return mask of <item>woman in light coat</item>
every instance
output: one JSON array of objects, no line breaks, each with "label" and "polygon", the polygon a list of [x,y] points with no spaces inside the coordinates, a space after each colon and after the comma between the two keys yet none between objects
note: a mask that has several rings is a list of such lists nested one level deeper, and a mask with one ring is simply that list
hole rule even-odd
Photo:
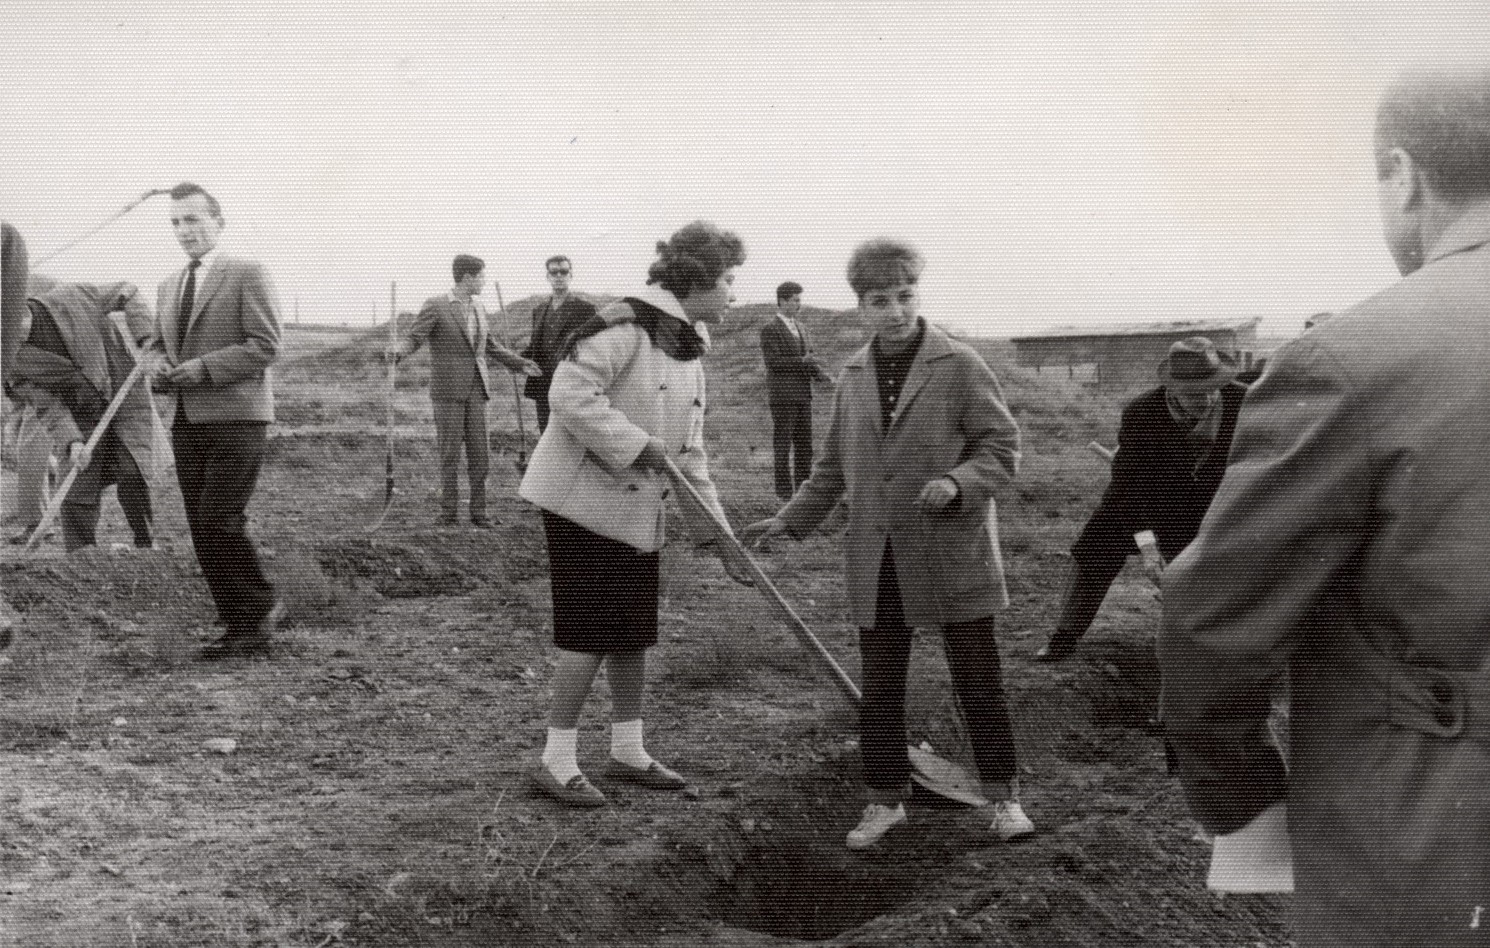
[{"label": "woman in light coat", "polygon": [[871,342],[849,359],[838,381],[831,427],[811,476],[776,516],[745,528],[741,536],[759,543],[778,536],[807,537],[842,498],[850,513],[844,548],[848,603],[859,632],[864,697],[860,708],[861,750],[869,801],[860,824],[847,837],[849,848],[866,848],[904,819],[910,769],[905,740],[904,703],[913,628],[940,626],[958,701],[965,716],[984,792],[993,801],[991,830],[1006,840],[1034,830],[1017,799],[1016,762],[1011,725],[1001,685],[993,615],[1008,604],[995,530],[994,491],[1018,472],[1020,435],[995,376],[974,350],[920,319],[917,283],[924,259],[906,243],[881,239],[860,246],[849,261],[848,276],[863,315],[876,330]]},{"label": "woman in light coat", "polygon": [[[708,344],[707,323],[719,323],[732,301],[734,270],[745,258],[740,238],[704,222],[694,222],[657,246],[659,258],[649,269],[647,289],[607,307],[574,333],[549,389],[550,422],[534,452],[518,493],[541,509],[549,552],[555,646],[559,649],[545,750],[532,782],[555,799],[572,806],[601,806],[607,799],[579,770],[576,751],[578,717],[598,670],[604,664],[612,695],[612,742],[606,777],[657,789],[682,789],[687,781],[648,755],[643,742],[642,705],[647,650],[657,639],[659,551],[664,544],[665,502],[672,492],[665,461],[670,458],[722,518],[704,447],[705,379],[700,358]],[[680,506],[691,522],[703,515]],[[700,522],[695,533],[709,536],[709,528]]]}]

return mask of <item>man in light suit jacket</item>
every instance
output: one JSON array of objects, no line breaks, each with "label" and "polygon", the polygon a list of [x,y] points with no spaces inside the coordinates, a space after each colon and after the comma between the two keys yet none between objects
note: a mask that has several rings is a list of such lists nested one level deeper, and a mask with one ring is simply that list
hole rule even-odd
[{"label": "man in light suit jacket", "polygon": [[275,418],[269,365],[278,357],[281,331],[277,297],[267,275],[258,263],[219,254],[215,249],[225,221],[218,201],[199,186],[186,182],[172,189],[171,221],[178,241],[190,259],[188,266],[160,285],[154,335],[148,345],[157,385],[169,393],[165,422],[171,429],[178,481],[195,552],[226,633],[201,653],[205,661],[267,653],[273,632],[286,610],[263,572],[247,529],[246,509],[253,492],[264,455],[267,425]]},{"label": "man in light suit jacket", "polygon": [[546,429],[549,416],[549,389],[569,335],[597,314],[595,306],[571,294],[570,287],[572,264],[568,257],[557,255],[544,262],[552,291],[551,297],[538,304],[533,313],[531,335],[522,355],[535,361],[541,369],[541,374],[527,379],[523,393],[535,402],[540,432]]},{"label": "man in light suit jacket", "polygon": [[798,318],[801,308],[802,286],[790,280],[777,288],[778,314],[761,328],[760,342],[767,375],[768,402],[772,416],[776,495],[784,500],[791,498],[798,486],[810,477],[813,457],[812,408],[812,382],[832,382],[821,364],[813,355],[806,330]]},{"label": "man in light suit jacket", "polygon": [[[1490,221],[1490,63],[1476,70],[1409,73],[1388,87],[1376,116],[1375,155],[1385,239],[1403,279],[1275,352],[1243,403],[1225,476],[1196,537],[1164,575],[1161,713],[1191,808],[1208,832],[1231,835],[1285,801],[1293,868],[1295,938],[1300,948],[1464,948],[1490,945],[1490,588],[1485,577],[1490,548]],[[1288,761],[1269,738],[1270,694],[1281,675],[1291,684]]]},{"label": "man in light suit jacket", "polygon": [[486,411],[491,387],[487,358],[495,358],[511,371],[537,376],[540,372],[538,365],[496,342],[490,333],[487,316],[478,298],[486,282],[483,260],[464,254],[455,257],[452,268],[455,285],[449,293],[427,299],[406,337],[393,352],[394,358],[403,359],[427,342],[431,352],[431,394],[442,483],[440,524],[455,525],[458,521],[458,470],[462,447],[466,454],[469,483],[471,524],[479,529],[491,529],[494,523],[487,517],[485,488],[490,456]]}]

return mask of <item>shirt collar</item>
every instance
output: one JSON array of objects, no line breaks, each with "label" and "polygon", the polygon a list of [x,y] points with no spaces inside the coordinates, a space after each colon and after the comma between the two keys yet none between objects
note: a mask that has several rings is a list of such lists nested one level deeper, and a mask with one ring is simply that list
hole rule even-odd
[{"label": "shirt collar", "polygon": [[677,297],[670,292],[654,284],[648,284],[632,296],[691,326],[702,341],[706,350],[711,345],[711,337],[707,325],[701,322],[695,322],[689,318]]},{"label": "shirt collar", "polygon": [[927,335],[927,324],[924,318],[918,318],[918,327],[916,335],[910,343],[901,351],[893,355],[889,355],[884,352],[877,333],[873,338],[870,347],[874,359],[888,363],[892,363],[900,361],[913,361],[924,343]]},{"label": "shirt collar", "polygon": [[199,275],[199,279],[209,271],[217,258],[219,253],[215,248],[198,258],[200,264],[197,270]]},{"label": "shirt collar", "polygon": [[1425,255],[1425,263],[1429,263],[1461,251],[1467,250],[1490,241],[1490,203],[1482,203],[1468,210],[1448,226]]}]

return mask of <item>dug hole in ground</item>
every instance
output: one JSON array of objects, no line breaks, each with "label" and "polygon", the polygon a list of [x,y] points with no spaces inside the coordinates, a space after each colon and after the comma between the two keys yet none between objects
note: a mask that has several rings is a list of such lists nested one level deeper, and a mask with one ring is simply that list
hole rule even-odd
[{"label": "dug hole in ground", "polygon": [[[494,532],[438,528],[425,355],[400,368],[395,506],[378,532],[366,532],[382,507],[385,469],[383,330],[362,335],[290,331],[277,379],[280,420],[251,510],[254,532],[293,611],[273,658],[220,667],[192,661],[204,638],[217,634],[170,475],[156,487],[159,552],[111,553],[129,534],[110,494],[97,549],[64,557],[54,541],[32,556],[4,553],[0,590],[22,619],[0,672],[0,946],[222,946],[755,945],[1283,946],[1289,943],[1277,896],[1217,896],[1202,887],[1210,847],[1197,839],[1150,723],[1158,694],[1152,644],[1159,603],[1136,567],[1122,575],[1076,657],[1052,668],[1031,660],[1053,625],[1068,547],[1098,498],[1107,471],[1085,445],[1113,441],[1120,400],[1015,367],[1006,344],[980,343],[1025,431],[1025,470],[999,502],[1012,605],[997,621],[1021,756],[1024,803],[1040,832],[1015,844],[998,843],[977,811],[917,796],[909,823],[863,854],[842,845],[861,808],[854,713],[757,596],[682,545],[667,552],[661,640],[650,661],[648,749],[692,779],[696,793],[670,795],[604,782],[608,698],[602,681],[581,722],[580,761],[613,802],[597,812],[566,811],[530,790],[525,777],[541,749],[551,669],[546,561],[538,515],[515,497],[518,429],[505,389],[492,401]],[[756,333],[770,308],[743,307],[722,330],[708,359],[712,464],[731,523],[740,526],[773,512],[768,417]],[[760,562],[809,626],[856,676],[855,635],[845,622],[837,535],[782,546]],[[912,741],[968,764],[936,636],[918,637],[908,707]],[[826,363],[837,367],[866,334],[851,313],[805,316]],[[818,432],[826,432],[829,397],[818,398]],[[532,300],[508,308],[514,326],[527,316]]]}]

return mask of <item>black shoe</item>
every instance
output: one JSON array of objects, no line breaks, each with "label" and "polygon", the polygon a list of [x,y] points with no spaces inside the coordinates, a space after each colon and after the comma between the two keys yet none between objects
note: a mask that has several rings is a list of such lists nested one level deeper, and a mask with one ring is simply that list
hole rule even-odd
[{"label": "black shoe", "polygon": [[1054,663],[1062,661],[1070,656],[1075,652],[1080,636],[1070,632],[1057,630],[1051,637],[1046,645],[1039,650],[1035,656],[1037,661],[1045,663]]},{"label": "black shoe", "polygon": [[497,522],[485,516],[477,516],[470,519],[471,526],[476,529],[489,531],[495,529]]},{"label": "black shoe", "polygon": [[270,640],[266,637],[258,635],[244,636],[229,636],[225,635],[204,647],[199,655],[199,660],[206,662],[218,662],[264,655],[268,655],[271,649]]}]

